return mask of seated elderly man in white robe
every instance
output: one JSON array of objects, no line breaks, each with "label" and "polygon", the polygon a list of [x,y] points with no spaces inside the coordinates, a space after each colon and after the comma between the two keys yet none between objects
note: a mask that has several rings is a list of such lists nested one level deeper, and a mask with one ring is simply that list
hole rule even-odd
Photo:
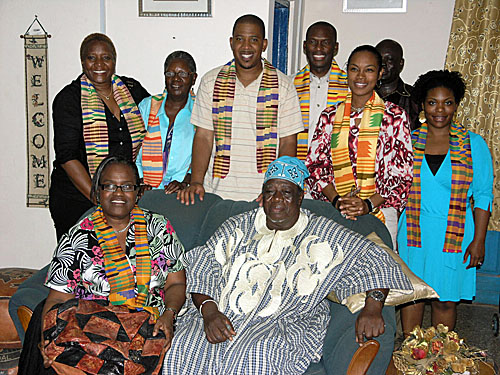
[{"label": "seated elderly man in white robe", "polygon": [[171,347],[164,358],[163,374],[253,374],[303,374],[312,361],[319,361],[330,317],[328,304],[324,298],[333,290],[341,300],[352,294],[367,292],[365,307],[357,320],[356,339],[359,343],[366,337],[374,337],[384,333],[384,323],[381,313],[383,302],[390,288],[412,290],[411,285],[399,266],[383,251],[361,236],[330,220],[300,208],[303,198],[304,179],[308,177],[307,169],[300,159],[285,156],[274,161],[267,170],[262,191],[263,207],[229,218],[205,244],[186,253],[187,292],[191,294],[195,309],[191,308],[179,319]]}]

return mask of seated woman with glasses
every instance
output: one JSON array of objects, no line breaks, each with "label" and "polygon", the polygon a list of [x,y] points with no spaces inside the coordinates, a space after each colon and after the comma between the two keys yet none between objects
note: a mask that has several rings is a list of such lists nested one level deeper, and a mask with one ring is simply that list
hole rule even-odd
[{"label": "seated woman with glasses", "polygon": [[96,209],[81,220],[63,235],[54,253],[45,284],[50,290],[47,299],[36,308],[27,330],[25,343],[20,361],[19,374],[37,374],[52,373],[53,368],[58,373],[67,373],[72,366],[89,373],[123,374],[153,373],[160,368],[163,356],[170,346],[173,335],[173,323],[185,300],[185,273],[180,258],[184,251],[168,219],[160,215],[141,209],[137,205],[139,185],[138,171],[135,164],[120,157],[107,157],[98,167],[92,181],[91,196],[98,204]]},{"label": "seated woman with glasses", "polygon": [[140,103],[139,108],[144,121],[147,125],[147,133],[136,163],[146,191],[152,188],[163,189],[168,194],[173,193],[188,186],[191,178],[190,171],[192,144],[195,132],[195,128],[190,121],[193,104],[193,96],[189,93],[197,78],[195,61],[189,53],[182,51],[175,51],[166,58],[164,65],[165,87],[163,94],[147,97]]}]

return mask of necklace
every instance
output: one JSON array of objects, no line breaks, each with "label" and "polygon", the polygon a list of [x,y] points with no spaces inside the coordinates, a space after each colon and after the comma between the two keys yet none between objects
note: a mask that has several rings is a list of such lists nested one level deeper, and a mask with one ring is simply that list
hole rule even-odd
[{"label": "necklace", "polygon": [[109,100],[111,95],[113,92],[113,87],[111,87],[111,90],[108,95],[103,94],[98,92],[98,94],[102,96],[107,100]]},{"label": "necklace", "polygon": [[119,230],[116,230],[112,229],[116,232],[114,233],[122,233],[126,230],[128,229],[132,222],[132,217],[130,217],[130,219],[127,225],[123,229]]},{"label": "necklace", "polygon": [[351,112],[358,112],[362,111],[365,107],[366,106],[358,107],[360,108],[356,107],[355,107],[351,105]]}]

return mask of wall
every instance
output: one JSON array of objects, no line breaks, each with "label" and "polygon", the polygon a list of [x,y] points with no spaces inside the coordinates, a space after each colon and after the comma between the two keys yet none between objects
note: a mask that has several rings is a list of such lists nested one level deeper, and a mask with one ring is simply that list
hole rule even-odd
[{"label": "wall", "polygon": [[[0,254],[0,267],[22,266],[32,268],[40,267],[48,263],[55,245],[55,233],[48,208],[26,208],[26,176],[27,172],[26,149],[25,89],[24,66],[24,42],[20,37],[32,22],[36,13],[44,28],[53,36],[49,40],[48,62],[49,72],[49,95],[51,103],[55,94],[66,84],[76,77],[81,68],[79,62],[79,45],[84,36],[90,32],[99,30],[99,0],[69,1],[39,0],[1,0],[0,5],[0,13],[2,17],[0,24],[0,48],[2,55],[0,62],[0,109],[2,144],[0,151],[0,203],[3,213],[0,219],[0,236],[3,242]],[[50,149],[51,157],[54,149]]]},{"label": "wall", "polygon": [[[0,253],[0,267],[41,267],[49,262],[55,245],[55,232],[47,209],[25,208],[26,182],[26,136],[23,41],[19,37],[27,28],[36,14],[44,27],[53,36],[49,41],[49,94],[50,102],[61,88],[75,78],[80,73],[79,48],[82,39],[90,33],[100,30],[101,1],[97,0],[1,0],[0,5],[2,20],[0,27],[0,46],[3,57],[0,61],[0,113],[3,142],[0,152],[0,202],[3,212],[0,222],[0,235],[3,240],[3,247]],[[162,64],[167,54],[176,49],[184,49],[194,55],[200,75],[231,58],[228,42],[233,22],[240,14],[253,13],[262,17],[267,25],[269,16],[269,0],[213,0],[213,18],[138,18],[138,0],[103,0],[107,15],[104,21],[107,33],[115,43],[118,53],[117,70],[119,74],[136,77],[152,94],[163,90]],[[342,14],[341,0],[303,0],[303,31],[316,20],[325,19],[335,24],[339,31],[340,51],[337,62],[343,64],[350,50],[360,43],[375,43],[386,37],[397,39],[404,45],[407,65],[402,77],[412,83],[421,71],[443,67],[454,0],[427,0],[409,1],[407,14]]]},{"label": "wall", "polygon": [[[396,40],[403,46],[406,63],[401,75],[404,81],[412,84],[419,75],[433,69],[443,69],[446,55],[455,0],[408,0],[407,13],[373,13],[369,14],[349,13],[342,13],[342,0],[305,0],[303,24],[303,40],[308,26],[319,20],[324,20],[333,24],[337,28],[339,47],[339,52],[336,58],[339,65],[343,67],[351,51],[358,45],[367,44],[375,45],[383,39],[388,38]],[[306,63],[305,57],[302,53],[302,66]]]},{"label": "wall", "polygon": [[252,13],[262,18],[267,26],[269,13],[268,0],[212,0],[212,18],[190,18],[138,17],[138,0],[108,0],[106,4],[107,22],[107,33],[116,45],[118,56],[117,72],[124,75],[129,74],[140,81],[151,93],[159,93],[163,91],[163,63],[167,55],[172,51],[182,49],[193,55],[200,76],[209,70],[230,60],[232,55],[229,45],[229,40],[234,22],[241,14]]},{"label": "wall", "polygon": [[[26,135],[24,69],[24,45],[19,36],[24,33],[36,14],[47,32],[53,36],[49,40],[49,97],[51,102],[58,91],[76,77],[81,71],[79,56],[80,43],[86,35],[100,30],[100,0],[1,0],[0,46],[3,57],[0,61],[0,116],[2,120],[0,127],[3,139],[0,155],[0,206],[4,210],[0,220],[0,237],[4,240],[0,256],[0,267],[22,266],[32,268],[42,267],[49,262],[56,244],[55,233],[48,209],[26,207]],[[214,67],[225,63],[232,57],[228,41],[234,21],[239,16],[246,13],[252,13],[261,17],[267,25],[269,10],[268,0],[234,0],[228,1],[212,0],[212,18],[166,18],[138,17],[138,0],[105,0],[104,4],[106,12],[106,32],[114,42],[117,50],[117,73],[137,78],[152,94],[163,91],[163,63],[166,56],[174,50],[182,49],[192,53],[201,74]],[[51,147],[51,160],[55,155]]]}]

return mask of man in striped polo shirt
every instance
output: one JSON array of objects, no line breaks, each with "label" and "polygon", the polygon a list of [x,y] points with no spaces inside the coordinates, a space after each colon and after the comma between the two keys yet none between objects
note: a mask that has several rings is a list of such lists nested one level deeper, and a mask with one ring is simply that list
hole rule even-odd
[{"label": "man in striped polo shirt", "polygon": [[215,193],[226,199],[245,200],[254,200],[260,194],[264,174],[270,162],[279,156],[285,155],[296,156],[296,135],[303,130],[297,95],[292,80],[274,67],[261,57],[267,46],[263,20],[254,15],[244,15],[235,22],[230,43],[234,59],[223,66],[211,70],[202,78],[193,109],[191,121],[197,129],[193,144],[191,185],[177,195],[184,204],[194,204],[196,194],[202,201],[205,191]]}]

